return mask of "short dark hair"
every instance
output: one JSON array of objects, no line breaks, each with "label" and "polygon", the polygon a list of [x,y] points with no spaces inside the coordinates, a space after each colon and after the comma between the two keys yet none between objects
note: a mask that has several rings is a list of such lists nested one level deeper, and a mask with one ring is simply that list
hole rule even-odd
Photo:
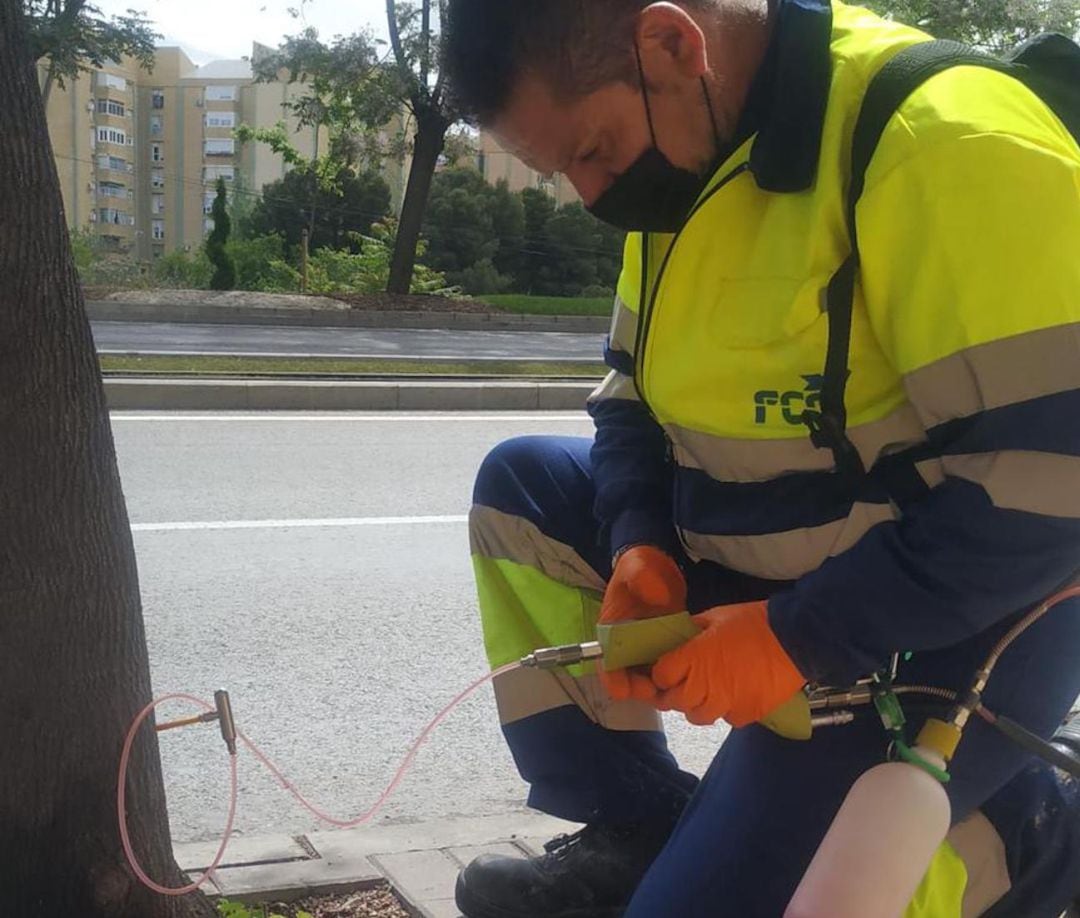
[{"label": "short dark hair", "polygon": [[[456,108],[464,115],[486,123],[500,114],[522,73],[531,70],[546,78],[557,96],[566,97],[589,93],[611,81],[637,82],[633,46],[638,14],[654,0],[450,0],[444,31],[443,65]],[[704,0],[690,0],[687,5],[700,6]]]}]

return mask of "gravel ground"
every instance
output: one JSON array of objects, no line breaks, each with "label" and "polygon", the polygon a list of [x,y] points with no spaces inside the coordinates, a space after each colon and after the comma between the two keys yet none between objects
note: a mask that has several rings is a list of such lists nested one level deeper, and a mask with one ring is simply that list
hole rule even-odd
[{"label": "gravel ground", "polygon": [[410,918],[409,914],[401,905],[389,888],[384,886],[364,891],[336,896],[320,896],[288,904],[276,904],[265,907],[267,916],[293,918],[304,911],[314,918]]}]

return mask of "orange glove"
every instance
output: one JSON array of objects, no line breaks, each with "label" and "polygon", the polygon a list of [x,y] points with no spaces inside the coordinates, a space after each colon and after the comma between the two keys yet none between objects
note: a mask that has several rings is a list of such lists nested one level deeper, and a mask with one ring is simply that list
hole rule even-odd
[{"label": "orange glove", "polygon": [[658,660],[652,670],[652,681],[660,691],[655,703],[660,710],[679,710],[692,724],[709,725],[722,718],[738,728],[760,720],[796,694],[807,681],[786,653],[768,624],[767,601],[717,607],[695,617],[703,633]]},{"label": "orange glove", "polygon": [[[687,587],[682,571],[672,557],[660,549],[650,545],[638,545],[628,549],[618,557],[603,599],[599,621],[605,624],[628,620],[649,618],[684,611],[686,607]],[[633,698],[650,702],[656,695],[656,689],[646,673],[629,670],[604,671],[601,666],[599,673],[601,681],[610,696],[617,701]]]}]

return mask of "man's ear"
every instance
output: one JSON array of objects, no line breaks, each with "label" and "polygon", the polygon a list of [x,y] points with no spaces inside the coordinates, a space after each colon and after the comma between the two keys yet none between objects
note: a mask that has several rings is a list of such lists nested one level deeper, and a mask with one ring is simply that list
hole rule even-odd
[{"label": "man's ear", "polygon": [[708,59],[705,35],[696,21],[685,9],[672,2],[657,2],[646,7],[639,15],[636,36],[646,78],[651,88],[661,89],[670,81],[698,80],[708,72]]}]

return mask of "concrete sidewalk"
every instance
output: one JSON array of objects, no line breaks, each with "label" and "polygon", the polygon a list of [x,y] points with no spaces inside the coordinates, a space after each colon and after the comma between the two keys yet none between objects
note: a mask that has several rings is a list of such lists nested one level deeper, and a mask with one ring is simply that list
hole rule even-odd
[{"label": "concrete sidewalk", "polygon": [[[283,835],[234,839],[226,853],[224,866],[217,870],[204,890],[210,894],[243,901],[290,901],[316,893],[346,892],[364,888],[385,880],[391,884],[407,909],[418,918],[458,918],[459,912],[454,904],[454,886],[458,870],[479,854],[487,852],[520,857],[542,853],[542,844],[557,834],[575,831],[579,826],[543,815],[524,813],[512,815],[448,820],[408,825],[389,825],[348,830],[311,833],[294,837]],[[193,877],[199,876],[217,852],[216,842],[175,845],[175,854],[180,867]]]},{"label": "concrete sidewalk", "polygon": [[448,379],[385,381],[181,378],[177,379],[105,377],[105,391],[110,410],[265,411],[459,411],[583,410],[588,396],[598,385],[598,379],[565,382],[528,380],[461,381]]}]

